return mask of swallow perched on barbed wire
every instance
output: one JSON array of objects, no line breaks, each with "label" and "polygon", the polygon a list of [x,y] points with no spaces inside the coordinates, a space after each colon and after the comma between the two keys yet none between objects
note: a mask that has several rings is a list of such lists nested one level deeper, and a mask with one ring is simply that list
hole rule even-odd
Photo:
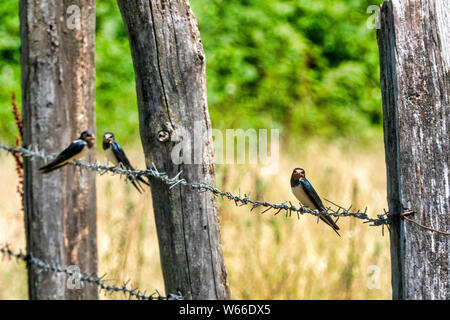
[{"label": "swallow perched on barbed wire", "polygon": [[[304,169],[300,168],[293,169],[290,182],[292,191],[296,198],[300,201],[302,205],[307,207],[312,210],[317,210],[320,212],[326,211],[326,210],[320,198],[314,188],[306,178]],[[336,231],[340,229],[339,228],[330,216],[319,213],[319,218],[331,227],[340,237],[340,234]]]},{"label": "swallow perched on barbed wire", "polygon": [[[115,166],[122,166],[126,169],[130,170],[134,170],[134,169],[126,155],[123,149],[116,141],[113,132],[106,132],[103,136],[103,144],[102,144],[107,160],[111,162]],[[126,177],[140,193],[144,190],[143,189],[139,182],[141,182],[148,186],[150,184],[140,176],[134,177],[130,175]]]},{"label": "swallow perched on barbed wire", "polygon": [[91,131],[87,130],[81,133],[80,137],[72,142],[69,146],[56,156],[56,158],[46,165],[38,169],[43,173],[48,173],[64,166],[73,160],[77,160],[85,156],[87,152],[94,144],[95,136]]}]

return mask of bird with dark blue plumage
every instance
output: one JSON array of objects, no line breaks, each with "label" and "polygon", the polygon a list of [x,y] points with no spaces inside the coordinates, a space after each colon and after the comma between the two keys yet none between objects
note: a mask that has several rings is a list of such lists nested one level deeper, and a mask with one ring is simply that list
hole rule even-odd
[{"label": "bird with dark blue plumage", "polygon": [[[134,170],[122,147],[118,144],[113,133],[111,132],[106,132],[103,136],[103,141],[102,145],[106,158],[110,162],[115,166],[121,166],[128,170]],[[142,194],[143,189],[139,182],[146,184],[145,185],[149,186],[149,183],[140,176],[134,177],[130,175],[126,177],[138,191]]]},{"label": "bird with dark blue plumage", "polygon": [[[311,184],[306,178],[305,174],[305,170],[301,168],[295,168],[292,173],[290,182],[292,191],[297,199],[300,201],[303,206],[307,207],[312,210],[317,210],[321,212],[327,211],[326,210],[320,198],[315,190]],[[319,218],[327,224],[340,236],[340,234],[336,231],[340,229],[339,228],[330,216],[320,213]]]},{"label": "bird with dark blue plumage", "polygon": [[72,161],[80,159],[86,155],[88,150],[94,145],[95,135],[91,131],[87,130],[82,132],[79,138],[75,140],[65,149],[61,153],[56,156],[56,158],[46,165],[38,169],[43,173],[48,173],[53,171],[64,166]]}]

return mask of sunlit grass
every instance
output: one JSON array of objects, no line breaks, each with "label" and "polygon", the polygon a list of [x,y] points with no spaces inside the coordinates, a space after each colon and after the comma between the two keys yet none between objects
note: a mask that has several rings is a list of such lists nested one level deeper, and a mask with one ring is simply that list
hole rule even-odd
[{"label": "sunlit grass", "polygon": [[[338,237],[330,228],[309,215],[286,217],[282,212],[276,216],[270,211],[262,215],[259,209],[251,211],[249,206],[236,207],[233,202],[219,199],[221,234],[226,266],[233,299],[391,299],[389,251],[389,240],[387,233],[383,238],[380,227],[372,227],[352,218],[342,218],[338,221],[342,237]],[[343,150],[330,144],[312,143],[297,153],[285,154],[280,158],[279,172],[273,176],[261,176],[257,166],[220,165],[216,169],[217,184],[223,191],[250,193],[251,198],[280,203],[288,200],[297,206],[297,201],[290,191],[289,180],[293,167],[302,167],[319,194],[342,205],[363,209],[368,205],[368,213],[373,216],[386,208],[384,151],[382,145],[376,145],[364,150],[350,149]],[[124,280],[130,279],[130,285],[152,292],[156,289],[164,295],[163,282],[150,192],[141,195],[117,176],[97,175],[99,274],[107,273],[107,279],[112,283],[122,284]],[[0,152],[0,170],[1,174],[0,195],[2,203],[0,218],[0,244],[9,243],[14,250],[25,248],[23,219],[15,186],[17,181],[12,157]],[[1,262],[0,283],[0,299],[14,299],[27,298],[25,264],[5,260]],[[380,271],[380,289],[368,289],[368,266],[378,266]],[[129,158],[143,168],[143,155],[138,151],[128,150]],[[121,294],[101,295],[105,299],[125,298]],[[103,161],[103,156],[99,155],[99,160]]]},{"label": "sunlit grass", "polygon": [[[235,207],[233,203],[228,201],[220,201],[222,235],[226,265],[234,298],[258,299],[390,299],[390,281],[389,244],[388,236],[382,237],[380,227],[372,227],[352,218],[341,218],[338,223],[341,229],[341,239],[330,228],[322,223],[316,224],[316,218],[310,215],[301,216],[299,222],[296,216],[286,218],[282,213],[275,217],[270,211],[261,216],[256,209],[249,213],[249,207]],[[290,200],[294,204],[298,204],[290,189],[289,180],[293,168],[300,167],[306,169],[307,177],[321,196],[345,206],[364,209],[368,205],[368,213],[374,215],[386,208],[384,155],[382,145],[367,151],[360,150],[344,151],[330,145],[312,144],[302,150],[298,150],[298,159],[282,158],[279,172],[276,176],[260,177],[258,168],[236,167],[219,170],[218,179],[219,186],[226,190],[235,192],[240,188],[241,192],[251,192],[252,197],[278,203]],[[379,266],[381,273],[379,290],[371,290],[366,286],[369,279],[368,268],[371,265]]]}]

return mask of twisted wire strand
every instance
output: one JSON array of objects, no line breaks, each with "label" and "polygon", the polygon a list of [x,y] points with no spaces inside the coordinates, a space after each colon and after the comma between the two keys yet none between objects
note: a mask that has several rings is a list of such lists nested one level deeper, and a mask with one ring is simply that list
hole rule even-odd
[{"label": "twisted wire strand", "polygon": [[[166,173],[158,171],[154,163],[152,163],[152,168],[145,170],[129,170],[121,166],[115,167],[99,164],[101,163],[89,163],[78,161],[73,161],[72,165],[95,171],[102,175],[106,173],[122,175],[129,177],[145,176],[149,179],[157,179],[168,185],[170,190],[179,184],[190,188],[199,192],[204,192],[208,191],[223,199],[227,199],[234,202],[236,206],[242,206],[247,205],[251,206],[250,212],[256,208],[261,207],[265,209],[260,213],[264,213],[270,210],[276,210],[274,216],[284,211],[286,216],[291,216],[293,212],[297,214],[298,219],[300,219],[300,215],[305,213],[313,215],[319,218],[319,214],[340,218],[341,217],[353,217],[362,220],[370,226],[383,226],[382,231],[384,236],[384,226],[386,225],[388,229],[391,222],[391,214],[385,210],[382,214],[377,214],[377,218],[372,218],[367,215],[367,207],[362,211],[350,211],[352,207],[346,208],[328,199],[324,199],[338,209],[326,207],[326,211],[321,212],[302,206],[296,207],[290,201],[277,204],[264,201],[252,200],[246,193],[242,197],[239,190],[239,195],[234,195],[229,192],[225,192],[215,187],[202,183],[196,183],[188,182],[183,178],[179,179],[182,171],[178,172],[174,177],[170,178]],[[33,150],[21,147],[12,147],[0,144],[0,148],[10,153],[19,153],[26,158],[40,158],[48,161],[54,158],[57,154],[47,154],[37,149]],[[413,223],[425,230],[435,232],[443,235],[450,236],[449,233],[441,231],[425,226],[401,213],[401,218],[408,222]]]},{"label": "twisted wire strand", "polygon": [[[270,210],[276,210],[275,215],[284,210],[286,216],[290,216],[295,212],[300,219],[300,215],[306,213],[319,217],[319,214],[340,218],[349,216],[363,220],[371,226],[390,225],[389,213],[378,214],[376,218],[372,218],[367,215],[367,208],[363,211],[358,210],[354,212],[350,211],[351,207],[347,208],[341,206],[329,200],[325,200],[338,208],[334,209],[327,207],[325,212],[321,212],[302,206],[297,207],[290,202],[284,202],[279,204],[266,201],[260,201],[251,199],[247,194],[242,195],[234,195],[229,192],[225,192],[215,187],[202,183],[197,183],[187,182],[184,178],[180,178],[181,171],[171,178],[165,173],[157,170],[154,163],[151,169],[141,170],[129,170],[121,166],[114,167],[98,163],[90,163],[79,161],[75,161],[70,164],[90,170],[95,171],[102,175],[106,173],[122,175],[135,178],[139,176],[144,176],[150,179],[157,179],[168,185],[170,190],[179,184],[190,188],[199,192],[204,192],[208,191],[212,193],[216,196],[233,201],[238,206],[250,205],[252,210],[259,207],[265,208],[261,213],[264,213]],[[33,150],[28,148],[0,145],[0,149],[6,150],[11,153],[19,153],[26,158],[40,158],[48,161],[54,158],[55,154],[47,154],[37,149]]]},{"label": "twisted wire strand", "polygon": [[183,297],[180,293],[176,294],[170,294],[167,296],[163,296],[157,291],[149,295],[142,291],[136,288],[128,287],[128,281],[125,281],[122,286],[107,284],[104,279],[105,275],[101,277],[79,273],[67,267],[58,265],[53,265],[36,258],[30,254],[25,254],[20,251],[16,252],[10,249],[9,245],[6,245],[0,248],[0,253],[5,256],[26,262],[27,266],[34,265],[40,270],[45,271],[65,274],[74,277],[82,283],[86,282],[98,286],[99,289],[108,292],[122,292],[129,298],[135,298],[139,300],[183,300]]}]

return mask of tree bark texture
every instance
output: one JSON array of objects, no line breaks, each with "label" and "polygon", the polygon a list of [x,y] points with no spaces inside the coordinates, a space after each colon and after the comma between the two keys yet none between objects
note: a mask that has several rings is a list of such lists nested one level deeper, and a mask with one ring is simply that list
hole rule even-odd
[{"label": "tree bark texture", "polygon": [[[181,177],[191,182],[199,182],[215,185],[213,150],[209,116],[206,96],[205,57],[196,21],[187,0],[166,1],[162,0],[124,1],[117,0],[128,32],[136,78],[141,137],[148,167],[154,163],[158,169],[172,176],[183,170]],[[176,293],[180,291],[187,299],[229,299],[229,292],[221,245],[216,199],[210,192],[199,193],[180,185],[170,189],[163,183],[152,179],[151,184],[153,204],[157,228],[163,274],[167,293]],[[183,161],[172,161],[179,156],[179,145],[186,146],[183,150]]]},{"label": "tree bark texture", "polygon": [[383,103],[389,210],[393,219],[391,227],[392,286],[394,299],[450,299],[449,276],[450,250],[450,237],[426,229],[402,219],[400,214],[406,210],[414,210],[414,214],[407,216],[428,227],[445,232],[450,232],[449,152],[450,62],[450,2],[446,0],[386,0],[381,9],[381,27],[378,34],[381,70],[381,83]]},{"label": "tree bark texture", "polygon": [[[71,141],[77,138],[83,130],[95,131],[95,68],[94,55],[95,33],[95,0],[67,0],[61,1],[39,0],[20,0],[21,63],[24,134],[24,147],[32,146],[49,153],[58,153],[68,146]],[[96,220],[96,202],[95,173],[68,165],[49,174],[41,174],[37,169],[44,164],[43,160],[25,158],[25,216],[27,247],[28,253],[48,263],[74,267],[74,271],[78,269],[83,273],[92,274],[97,272]],[[97,287],[89,284],[79,287],[77,282],[63,274],[41,271],[31,264],[28,269],[29,299],[98,299]],[[89,150],[89,160],[95,160],[95,147]]]}]

